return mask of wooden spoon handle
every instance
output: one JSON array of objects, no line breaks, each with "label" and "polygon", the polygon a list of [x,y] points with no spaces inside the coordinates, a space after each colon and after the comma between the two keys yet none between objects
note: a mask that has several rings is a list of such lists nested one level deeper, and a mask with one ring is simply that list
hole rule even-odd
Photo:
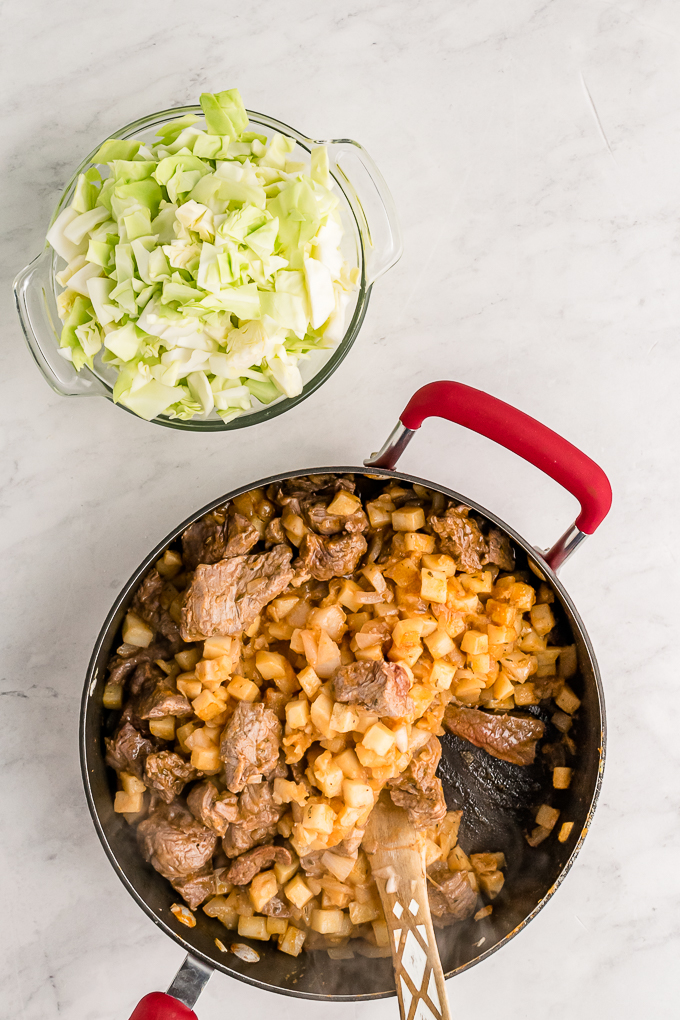
[{"label": "wooden spoon handle", "polygon": [[395,973],[395,979],[402,1020],[450,1020],[450,1015],[443,973],[431,918],[426,882],[420,852],[414,848],[401,848],[397,850],[382,850],[373,856],[372,865],[388,926]]}]

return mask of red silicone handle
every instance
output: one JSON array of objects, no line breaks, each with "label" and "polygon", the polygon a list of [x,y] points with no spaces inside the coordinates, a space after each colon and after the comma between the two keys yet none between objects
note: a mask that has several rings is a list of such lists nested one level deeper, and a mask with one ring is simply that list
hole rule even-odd
[{"label": "red silicone handle", "polygon": [[527,414],[480,390],[452,381],[437,381],[424,386],[414,394],[401,417],[402,425],[411,430],[418,429],[426,417],[439,416],[470,429],[502,445],[546,473],[575,496],[581,504],[581,512],[575,523],[578,529],[588,535],[592,534],[605,518],[611,506],[612,494],[608,478],[597,464],[566,440]]},{"label": "red silicone handle", "polygon": [[196,1014],[186,1005],[172,996],[162,992],[152,992],[143,997],[131,1015],[130,1020],[197,1020]]}]

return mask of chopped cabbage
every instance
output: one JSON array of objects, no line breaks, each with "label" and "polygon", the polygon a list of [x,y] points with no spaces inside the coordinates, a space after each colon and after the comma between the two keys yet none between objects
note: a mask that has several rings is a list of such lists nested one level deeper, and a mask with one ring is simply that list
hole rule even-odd
[{"label": "chopped cabbage", "polygon": [[130,139],[109,139],[98,149],[93,166],[77,178],[72,202],[52,223],[46,240],[67,264],[57,275],[59,312],[62,319],[61,352],[77,371],[98,361],[117,372],[112,397],[148,421],[161,413],[187,422],[194,417],[219,417],[226,422],[258,405],[301,393],[303,385],[299,362],[343,339],[346,309],[359,272],[344,260],[341,248],[343,233],[325,147],[315,147],[308,162],[293,162],[294,140],[278,133],[269,138],[248,130],[248,118],[237,88],[200,96],[204,121],[191,113],[161,125],[153,145]]}]

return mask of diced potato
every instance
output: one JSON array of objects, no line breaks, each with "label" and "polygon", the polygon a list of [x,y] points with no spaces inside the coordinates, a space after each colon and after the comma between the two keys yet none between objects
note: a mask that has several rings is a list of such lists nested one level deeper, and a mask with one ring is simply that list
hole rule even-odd
[{"label": "diced potato", "polygon": [[514,686],[513,694],[516,706],[520,707],[539,704],[539,699],[536,694],[534,686],[531,682]]},{"label": "diced potato", "polygon": [[506,627],[513,627],[517,616],[517,611],[515,607],[506,602],[502,602],[494,599],[490,599],[486,602],[485,611],[495,625]]},{"label": "diced potato", "polygon": [[258,873],[252,880],[249,889],[249,893],[251,901],[256,911],[260,912],[264,906],[278,891],[278,884],[275,872],[272,869]]},{"label": "diced potato", "polygon": [[526,837],[527,842],[530,846],[535,847],[539,845],[550,835],[551,829],[550,829],[537,825]]},{"label": "diced potato", "polygon": [[319,636],[317,651],[317,660],[314,668],[318,676],[324,679],[329,679],[341,665],[341,657],[340,650],[336,642],[322,629]]},{"label": "diced potato", "polygon": [[491,593],[493,586],[493,577],[490,571],[483,571],[474,575],[464,574],[459,575],[461,582],[466,590],[478,594],[487,594]]},{"label": "diced potato", "polygon": [[567,789],[570,785],[573,773],[573,769],[565,767],[555,767],[553,770],[553,787],[556,789]]},{"label": "diced potato", "polygon": [[450,688],[456,669],[454,665],[441,659],[436,659],[432,668],[429,679],[429,683],[434,685],[440,690],[447,690]]},{"label": "diced potato", "polygon": [[203,659],[218,659],[225,656],[232,658],[232,651],[234,640],[232,637],[220,636],[214,636],[205,640],[203,648]]},{"label": "diced potato", "polygon": [[289,537],[294,544],[298,547],[308,529],[303,519],[298,515],[288,512],[284,512],[282,516],[282,524]]},{"label": "diced potato", "polygon": [[342,795],[346,805],[351,808],[364,808],[374,803],[375,797],[373,789],[367,784],[351,779],[345,779],[342,783]]},{"label": "diced potato", "polygon": [[267,929],[266,918],[261,916],[240,916],[238,923],[238,932],[239,936],[265,941],[269,940],[270,934]]},{"label": "diced potato", "polygon": [[474,654],[487,653],[489,641],[487,634],[474,630],[468,630],[463,636],[460,646],[462,651],[467,653]]},{"label": "diced potato", "polygon": [[455,846],[449,854],[447,861],[447,865],[450,871],[472,871],[472,865],[469,859],[460,846]]},{"label": "diced potato", "polygon": [[353,925],[358,925],[373,921],[379,918],[379,911],[370,903],[361,903],[353,900],[349,905],[349,916]]},{"label": "diced potato", "polygon": [[170,579],[178,574],[182,570],[183,564],[182,558],[177,552],[168,549],[160,559],[155,562],[156,569],[161,577]]},{"label": "diced potato", "polygon": [[456,697],[465,699],[479,695],[479,691],[486,685],[483,678],[474,674],[469,670],[458,670],[454,677],[453,687]]},{"label": "diced potato", "polygon": [[129,793],[124,791],[119,791],[115,793],[114,804],[114,812],[124,814],[135,814],[141,811],[143,807],[143,798],[144,796],[142,792]]},{"label": "diced potato", "polygon": [[480,874],[477,875],[479,883],[484,893],[488,898],[493,899],[499,894],[504,884],[505,878],[501,871],[497,870],[492,872]]},{"label": "diced potato", "polygon": [[151,644],[154,636],[154,631],[140,618],[132,612],[128,612],[123,623],[122,632],[123,642],[127,644],[145,648]]},{"label": "diced potato", "polygon": [[456,572],[456,567],[454,559],[450,556],[443,554],[425,554],[422,558],[422,566],[434,571],[443,572],[448,577],[454,576]]},{"label": "diced potato", "polygon": [[357,709],[351,705],[335,702],[333,706],[330,722],[331,728],[339,733],[347,733],[356,730],[359,716]]},{"label": "diced potato", "polygon": [[345,882],[354,867],[355,859],[351,857],[342,856],[331,851],[326,851],[321,858],[321,862],[327,870],[337,878],[341,882]]},{"label": "diced potato", "polygon": [[558,670],[559,676],[569,680],[576,672],[578,668],[578,662],[576,646],[574,645],[561,648],[558,665]]},{"label": "diced potato", "polygon": [[310,926],[313,930],[323,934],[333,934],[342,931],[344,915],[342,910],[338,909],[316,909],[312,911],[310,922]]},{"label": "diced potato", "polygon": [[190,648],[178,652],[175,656],[176,661],[183,671],[188,672],[192,672],[201,658],[201,654],[197,648]]},{"label": "diced potato", "polygon": [[324,630],[333,641],[337,642],[341,640],[347,629],[345,613],[339,603],[334,605],[312,609],[308,617],[306,628],[313,630]]},{"label": "diced potato", "polygon": [[372,922],[373,930],[377,946],[390,946],[390,938],[388,926],[385,920],[379,919]]},{"label": "diced potato", "polygon": [[[435,537],[421,532],[414,531],[404,533],[404,548],[407,552],[414,553],[418,555],[428,555],[434,553],[435,543]],[[429,568],[435,570],[438,568]]]},{"label": "diced potato", "polygon": [[540,806],[536,816],[536,824],[541,827],[551,830],[555,825],[558,819],[560,813],[558,809],[545,804]]},{"label": "diced potato", "polygon": [[255,662],[257,669],[264,679],[271,680],[283,679],[289,676],[292,672],[292,668],[286,657],[279,653],[268,651],[257,651]]},{"label": "diced potato", "polygon": [[425,643],[434,659],[443,659],[453,651],[455,647],[454,641],[444,629],[439,627],[423,639]]},{"label": "diced potato", "polygon": [[296,872],[299,866],[299,862],[294,853],[293,855],[293,859],[290,864],[275,863],[274,870],[279,885],[284,886],[293,876]]},{"label": "diced potato", "polygon": [[487,653],[480,653],[478,654],[468,654],[468,661],[469,667],[475,674],[484,675],[489,674],[492,668],[492,663],[490,655]]},{"label": "diced potato", "polygon": [[580,700],[569,686],[565,684],[565,686],[555,699],[555,701],[559,708],[568,714],[573,715],[578,709],[581,703]]},{"label": "diced potato", "polygon": [[286,918],[266,917],[266,926],[267,930],[270,935],[284,935],[288,926],[288,921]]},{"label": "diced potato", "polygon": [[574,721],[572,717],[566,713],[561,711],[556,711],[551,718],[551,722],[563,733],[568,733],[572,726]]},{"label": "diced potato", "polygon": [[224,705],[222,701],[217,699],[209,690],[203,690],[199,696],[193,700],[192,706],[196,715],[206,723],[224,711]]},{"label": "diced potato", "polygon": [[302,822],[302,826],[309,830],[328,835],[332,832],[336,814],[329,804],[325,803],[312,803],[305,806]]},{"label": "diced potato", "polygon": [[334,702],[326,692],[322,690],[311,704],[310,714],[312,723],[323,735],[332,735],[331,721]]},{"label": "diced potato", "polygon": [[191,750],[186,743],[186,741],[195,730],[197,727],[196,721],[191,721],[177,728],[176,733],[176,738],[180,745],[182,752],[186,754]]},{"label": "diced potato", "polygon": [[435,862],[444,856],[442,848],[433,840],[427,837],[421,837],[421,846],[420,846],[424,869],[426,870]]},{"label": "diced potato", "polygon": [[490,873],[503,868],[506,866],[505,855],[500,851],[495,853],[479,853],[470,855],[470,861],[475,872],[478,875]]},{"label": "diced potato", "polygon": [[530,617],[532,626],[538,635],[542,637],[546,635],[552,630],[555,625],[555,619],[551,609],[547,603],[535,605],[530,609]]},{"label": "diced potato", "polygon": [[386,589],[386,583],[381,569],[376,563],[371,563],[362,568],[361,572],[378,593],[383,593]]},{"label": "diced potato", "polygon": [[321,686],[321,681],[315,671],[311,666],[306,666],[297,676],[298,681],[309,699],[313,697]]},{"label": "diced potato", "polygon": [[436,841],[442,849],[444,858],[447,859],[451,851],[456,844],[462,817],[462,810],[456,811],[448,811],[444,818],[440,824],[436,837]]},{"label": "diced potato", "polygon": [[237,700],[251,703],[257,700],[260,692],[258,686],[252,681],[244,677],[236,675],[228,685],[226,689],[229,695]]},{"label": "diced potato", "polygon": [[316,782],[325,797],[331,798],[338,796],[341,790],[344,777],[341,768],[333,761],[330,750],[325,750],[322,754],[317,757],[312,767]]},{"label": "diced potato", "polygon": [[119,776],[124,792],[130,794],[144,793],[146,789],[144,782],[132,773],[121,771]]},{"label": "diced potato", "polygon": [[367,777],[364,769],[359,761],[355,751],[351,748],[347,748],[335,757],[335,762],[341,769],[345,777],[349,779],[363,780]]},{"label": "diced potato", "polygon": [[421,574],[419,569],[411,556],[401,560],[385,571],[385,575],[394,581],[400,587],[418,592],[420,591]]},{"label": "diced potato", "polygon": [[302,806],[305,802],[307,798],[307,792],[303,783],[298,783],[278,777],[274,778],[273,794],[273,798],[276,804],[296,803]]},{"label": "diced potato", "polygon": [[[544,652],[547,648],[547,639],[538,635],[534,628],[530,627],[527,632],[523,634],[518,644],[522,651],[530,653],[535,653]],[[514,635],[515,633],[515,628],[508,628],[508,631]]]},{"label": "diced potato", "polygon": [[273,600],[267,607],[267,614],[274,622],[279,622],[285,618],[301,600],[297,595],[281,595]]},{"label": "diced potato", "polygon": [[300,874],[296,874],[292,880],[285,886],[284,892],[289,901],[296,907],[301,910],[312,899],[314,894]]},{"label": "diced potato", "polygon": [[219,747],[215,747],[203,748],[199,747],[191,751],[191,763],[193,767],[200,771],[208,773],[215,773],[219,771],[222,764],[219,755]]},{"label": "diced potato", "polygon": [[363,736],[362,744],[366,748],[373,751],[378,755],[383,757],[389,752],[395,741],[395,736],[393,731],[389,729],[382,723],[378,722],[369,728]]},{"label": "diced potato", "polygon": [[391,516],[393,529],[398,532],[413,532],[417,531],[425,525],[425,517],[423,509],[419,507],[406,505],[394,511]]},{"label": "diced potato", "polygon": [[285,933],[279,941],[279,950],[291,956],[298,956],[302,950],[306,936],[306,932],[289,925]]},{"label": "diced potato", "polygon": [[[186,697],[192,701],[199,696],[203,688],[200,680],[192,678],[193,679],[183,679],[180,677],[176,680],[178,690]],[[193,674],[186,674],[189,676],[193,677]]]},{"label": "diced potato", "polygon": [[513,684],[502,671],[494,683],[492,688],[494,699],[498,701],[501,701],[513,694],[514,690]]},{"label": "diced potato", "polygon": [[113,710],[122,708],[123,690],[123,685],[107,683],[105,687],[102,701],[104,708]]},{"label": "diced potato", "polygon": [[570,835],[574,825],[574,823],[570,821],[571,822],[564,822],[560,828],[558,836],[558,841],[562,842],[566,842]]},{"label": "diced potato", "polygon": [[305,698],[290,701],[285,705],[286,719],[287,726],[291,729],[300,729],[304,728],[309,720],[309,703]]},{"label": "diced potato", "polygon": [[238,913],[232,906],[228,905],[224,896],[215,896],[203,905],[203,910],[208,916],[217,918],[225,927],[231,930],[236,930],[238,923]]},{"label": "diced potato", "polygon": [[232,659],[227,655],[222,655],[215,658],[202,660],[197,663],[194,670],[196,677],[205,685],[212,683],[220,683],[230,677],[233,671]]},{"label": "diced potato", "polygon": [[328,507],[327,513],[336,516],[351,516],[361,509],[361,499],[355,495],[344,490],[339,490]]},{"label": "diced potato", "polygon": [[515,641],[516,633],[514,627],[489,624],[487,634],[489,646],[500,645]]},{"label": "diced potato", "polygon": [[169,715],[160,718],[149,720],[149,728],[151,733],[158,738],[169,741],[174,740],[176,727],[176,717]]}]

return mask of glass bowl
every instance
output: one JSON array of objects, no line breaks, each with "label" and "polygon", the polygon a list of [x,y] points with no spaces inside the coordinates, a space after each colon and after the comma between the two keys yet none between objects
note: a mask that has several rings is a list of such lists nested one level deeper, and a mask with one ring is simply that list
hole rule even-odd
[{"label": "glass bowl", "polygon": [[[309,360],[299,362],[304,385],[301,394],[291,398],[282,397],[267,405],[256,403],[253,408],[227,423],[218,418],[179,420],[161,414],[152,420],[158,425],[187,431],[210,432],[233,430],[257,424],[280,415],[308,397],[326,381],[348,354],[361,328],[373,283],[397,262],[402,252],[402,243],[393,200],[378,168],[362,146],[350,139],[323,141],[312,140],[284,123],[254,111],[247,111],[253,129],[268,137],[278,132],[294,139],[296,146],[290,159],[308,156],[314,146],[327,145],[331,171],[336,187],[344,232],[342,246],[344,258],[359,269],[359,282],[347,307],[347,324],[343,340],[331,350],[313,352]],[[62,260],[47,243],[42,253],[21,271],[13,283],[18,312],[29,349],[48,383],[57,392],[65,396],[102,396],[112,401],[116,371],[95,360],[94,370],[84,367],[79,373],[59,353],[60,321],[57,312],[56,297],[60,290],[55,278]],[[152,141],[158,127],[170,120],[188,113],[202,115],[201,107],[192,105],[160,111],[133,122],[107,137]],[[52,217],[52,222],[71,201],[78,175],[91,165],[98,145],[77,168],[65,189]],[[116,405],[131,414],[123,404]]]}]

